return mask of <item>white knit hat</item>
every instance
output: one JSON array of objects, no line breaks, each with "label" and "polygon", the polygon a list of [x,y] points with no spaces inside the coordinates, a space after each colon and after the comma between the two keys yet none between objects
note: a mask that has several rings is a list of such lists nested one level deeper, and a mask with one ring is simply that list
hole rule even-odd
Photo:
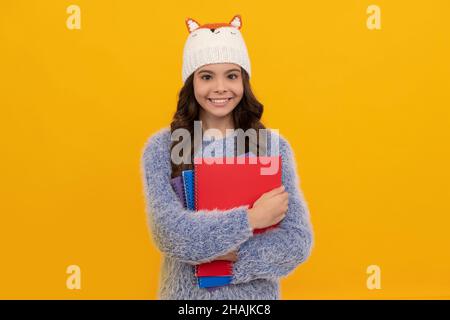
[{"label": "white knit hat", "polygon": [[183,83],[196,70],[203,65],[215,63],[234,63],[239,65],[246,70],[249,75],[251,74],[250,61],[245,43],[240,31],[242,25],[242,21],[240,15],[235,15],[230,23],[221,23],[205,24],[201,25],[191,18],[186,18],[186,23],[189,33],[189,35],[184,46],[183,57],[182,75]]}]

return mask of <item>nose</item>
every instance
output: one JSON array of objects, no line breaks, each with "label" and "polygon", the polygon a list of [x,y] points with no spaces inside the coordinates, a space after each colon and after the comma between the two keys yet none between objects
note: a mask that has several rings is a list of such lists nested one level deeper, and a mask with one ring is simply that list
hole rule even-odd
[{"label": "nose", "polygon": [[218,77],[215,83],[215,87],[214,92],[218,93],[221,92],[225,92],[227,91],[225,85],[224,81]]}]

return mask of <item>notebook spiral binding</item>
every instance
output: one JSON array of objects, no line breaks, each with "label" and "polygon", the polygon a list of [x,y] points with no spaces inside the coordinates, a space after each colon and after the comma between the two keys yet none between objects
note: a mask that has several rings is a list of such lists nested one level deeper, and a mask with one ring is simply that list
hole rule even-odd
[{"label": "notebook spiral binding", "polygon": [[199,166],[195,165],[195,160],[194,162],[194,197],[194,207],[196,212],[198,209],[198,193],[197,191],[198,179],[197,175]]},{"label": "notebook spiral binding", "polygon": [[[197,174],[198,168],[195,164],[195,160],[194,162],[194,168],[193,172],[194,178],[193,180],[194,184],[194,210],[196,211],[198,210],[197,203],[198,205],[197,186]],[[195,268],[196,284],[199,288],[200,286],[200,280],[198,276],[197,277],[198,271],[198,265],[195,265]]]},{"label": "notebook spiral binding", "polygon": [[186,206],[188,210],[195,210],[195,198],[194,194],[192,194],[193,189],[195,194],[195,187],[194,183],[193,170],[184,170],[182,173],[183,177],[183,181],[184,185],[186,202]]}]

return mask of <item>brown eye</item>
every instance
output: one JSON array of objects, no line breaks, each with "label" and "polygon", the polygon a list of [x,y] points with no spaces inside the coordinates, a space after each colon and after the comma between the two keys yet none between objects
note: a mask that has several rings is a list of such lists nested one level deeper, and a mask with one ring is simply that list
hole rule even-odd
[{"label": "brown eye", "polygon": [[204,77],[210,77],[210,75],[204,75],[200,77],[202,78],[200,79],[207,80],[210,78],[207,79],[204,79]]},{"label": "brown eye", "polygon": [[236,74],[230,74],[230,77],[234,76],[236,77],[231,79],[234,79],[238,78],[238,75]]}]

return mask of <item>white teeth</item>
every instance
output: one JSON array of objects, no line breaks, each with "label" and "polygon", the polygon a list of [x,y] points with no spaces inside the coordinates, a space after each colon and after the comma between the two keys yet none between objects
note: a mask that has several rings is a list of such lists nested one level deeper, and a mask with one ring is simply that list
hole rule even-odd
[{"label": "white teeth", "polygon": [[208,99],[214,103],[218,103],[219,104],[227,102],[229,99],[219,99],[221,100],[217,99]]}]

